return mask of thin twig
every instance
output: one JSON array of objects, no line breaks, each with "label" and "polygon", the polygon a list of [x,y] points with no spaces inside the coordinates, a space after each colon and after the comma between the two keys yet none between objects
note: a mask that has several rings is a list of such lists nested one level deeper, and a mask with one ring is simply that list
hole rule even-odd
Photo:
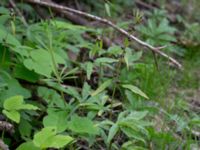
[{"label": "thin twig", "polygon": [[77,10],[64,6],[53,3],[51,3],[39,0],[25,0],[28,2],[37,4],[45,6],[50,7],[67,11],[78,15],[92,19],[98,21],[111,27],[123,34],[132,40],[135,41],[141,45],[148,48],[154,52],[168,59],[174,64],[181,68],[182,66],[179,62],[170,56],[165,53],[161,51],[159,51],[167,46],[157,47],[155,47],[141,40],[133,35],[132,35],[125,30],[119,27],[115,24],[109,20],[108,20],[104,18],[87,13]]},{"label": "thin twig", "polygon": [[9,0],[9,2],[11,5],[15,10],[20,17],[23,24],[24,24],[27,28],[28,24],[25,19],[23,15],[19,9],[17,7],[14,1],[13,0]]},{"label": "thin twig", "polygon": [[3,150],[9,150],[8,145],[5,144],[1,138],[0,141],[0,149]]}]

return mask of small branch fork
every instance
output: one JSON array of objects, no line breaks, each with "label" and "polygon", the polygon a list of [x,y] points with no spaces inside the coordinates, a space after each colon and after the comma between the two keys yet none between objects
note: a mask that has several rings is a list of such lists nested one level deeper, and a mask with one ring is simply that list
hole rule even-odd
[{"label": "small branch fork", "polygon": [[39,0],[25,0],[28,2],[45,6],[70,12],[87,18],[98,21],[113,28],[130,39],[137,42],[138,43],[143,46],[147,48],[148,48],[155,53],[156,53],[168,59],[174,64],[178,66],[178,68],[181,68],[182,66],[179,62],[170,56],[160,50],[166,48],[166,46],[159,47],[155,47],[141,40],[133,35],[129,33],[125,30],[119,27],[115,24],[109,20],[108,20],[104,18],[87,13],[77,10],[64,6],[49,2],[47,2]]}]

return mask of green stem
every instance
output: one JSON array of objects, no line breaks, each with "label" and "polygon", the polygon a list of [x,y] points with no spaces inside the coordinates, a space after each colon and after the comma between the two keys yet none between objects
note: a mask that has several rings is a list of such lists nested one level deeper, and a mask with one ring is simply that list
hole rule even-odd
[{"label": "green stem", "polygon": [[[54,56],[52,42],[52,35],[49,35],[49,47],[48,51],[49,51],[51,56],[52,62],[54,73],[56,77],[57,81],[60,86],[62,86],[61,81],[62,83],[62,80],[60,76],[57,68],[57,64]],[[66,104],[63,91],[61,89],[60,91],[61,95],[63,100],[64,100],[64,104]]]},{"label": "green stem", "polygon": [[[116,83],[119,77],[121,65],[122,62],[121,57],[117,65],[116,72],[116,77],[115,78],[116,82],[113,84],[115,84],[114,87],[111,99],[111,110],[113,106],[113,102],[116,91],[117,85],[117,83]],[[110,119],[112,119],[112,111],[110,111],[109,118]]]}]

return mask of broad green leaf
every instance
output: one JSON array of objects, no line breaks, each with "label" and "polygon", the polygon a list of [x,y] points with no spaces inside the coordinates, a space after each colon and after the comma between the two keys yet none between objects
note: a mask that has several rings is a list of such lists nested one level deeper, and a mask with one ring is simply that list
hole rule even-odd
[{"label": "broad green leaf", "polygon": [[56,135],[56,128],[54,127],[46,127],[44,128],[40,131],[34,135],[33,143],[38,147],[39,147],[43,149],[44,148],[48,148],[52,141],[49,140]]},{"label": "broad green leaf", "polygon": [[9,98],[4,101],[4,105],[3,105],[6,110],[19,110],[20,108],[23,104],[24,100],[23,101],[23,96],[17,95],[18,96],[14,96]]},{"label": "broad green leaf", "polygon": [[59,94],[59,93],[54,90],[44,87],[38,87],[38,88],[37,92],[39,97],[43,98],[48,104],[49,107],[55,107],[55,106],[59,108],[66,108],[63,100]]},{"label": "broad green leaf", "polygon": [[61,148],[70,143],[73,141],[73,138],[69,136],[63,135],[57,135],[53,137],[51,137],[53,138],[49,140],[53,142],[48,146],[52,148],[58,148],[56,149]]},{"label": "broad green leaf", "polygon": [[43,121],[44,127],[56,127],[56,129],[58,133],[62,132],[66,130],[68,125],[68,121],[67,119],[68,113],[63,111],[59,111],[61,112],[54,112],[49,114],[45,117],[44,117]]},{"label": "broad green leaf", "polygon": [[15,150],[42,150],[38,147],[36,147],[32,141],[30,141],[28,142],[23,143]]},{"label": "broad green leaf", "polygon": [[15,36],[14,36],[7,31],[6,30],[5,28],[1,27],[0,28],[0,43],[4,43],[2,42],[6,41],[4,42],[14,46],[20,46],[21,44],[20,43]]},{"label": "broad green leaf", "polygon": [[20,121],[20,113],[18,111],[14,110],[9,111],[5,110],[3,110],[3,114],[7,116],[8,118],[17,123],[21,122]]},{"label": "broad green leaf", "polygon": [[99,86],[101,87],[98,87],[92,94],[91,92],[91,96],[93,96],[97,95],[106,89],[112,82],[112,80],[108,80],[106,81]]},{"label": "broad green leaf", "polygon": [[31,136],[31,132],[33,128],[31,124],[26,120],[22,118],[21,117],[20,123],[18,128],[21,136],[23,139],[28,138],[32,137]]},{"label": "broad green leaf", "polygon": [[38,79],[39,81],[39,75],[37,74],[33,71],[28,70],[27,68],[22,65],[16,65],[14,69],[14,77],[17,78],[25,80],[31,82],[35,83]]},{"label": "broad green leaf", "polygon": [[147,99],[149,99],[148,96],[137,87],[132,85],[126,84],[121,86],[123,87],[123,88],[131,90],[132,92],[141,96]]},{"label": "broad green leaf", "polygon": [[30,91],[26,89],[20,85],[19,81],[18,81],[15,79],[7,79],[9,80],[5,82],[7,82],[7,86],[8,88],[4,90],[3,94],[1,94],[1,99],[4,99],[0,101],[0,103],[2,103],[3,105],[4,100],[13,96],[20,95],[24,97],[25,98],[29,98],[31,95]]},{"label": "broad green leaf", "polygon": [[97,58],[95,61],[95,63],[114,63],[119,61],[119,60],[105,57],[100,57],[102,58]]},{"label": "broad green leaf", "polygon": [[119,130],[119,126],[116,124],[114,124],[110,129],[108,134],[107,143],[110,143],[111,141]]},{"label": "broad green leaf", "polygon": [[39,132],[34,135],[33,143],[38,147],[42,148],[40,149],[53,148],[61,148],[70,143],[71,141],[72,143],[73,138],[69,136],[63,135],[56,135],[56,131],[55,127],[46,127],[44,128]]},{"label": "broad green leaf", "polygon": [[94,67],[93,63],[89,62],[86,64],[86,69],[87,79],[90,80],[92,72],[93,72],[93,67]]},{"label": "broad green leaf", "polygon": [[76,115],[74,115],[73,117],[72,115],[71,121],[69,123],[69,129],[79,134],[91,134],[95,135],[99,133],[99,131],[97,127],[93,124],[92,120],[88,119],[90,118],[84,117],[80,117]]},{"label": "broad green leaf", "polygon": [[[47,50],[39,49],[37,50],[31,51],[30,56],[30,58],[25,59],[23,63],[25,64],[23,65],[29,69],[29,70],[33,70],[37,73],[43,75],[47,77],[51,77],[52,72],[54,71],[53,64],[52,56],[50,54]],[[60,56],[56,53],[53,52],[53,55],[56,62],[56,66],[58,64],[64,64],[65,62],[65,60]]]},{"label": "broad green leaf", "polygon": [[25,109],[32,110],[36,110],[39,108],[30,104],[24,104],[23,96],[17,95],[18,96],[14,96],[9,98],[4,101],[4,108],[7,110],[18,110]]},{"label": "broad green leaf", "polygon": [[136,138],[134,139],[144,142],[142,143],[146,143],[145,138],[143,135],[136,131],[131,129],[132,128],[126,127],[122,127],[121,129],[124,134],[125,134],[130,138]]},{"label": "broad green leaf", "polygon": [[7,8],[1,6],[0,9],[0,14],[3,15],[10,15],[10,13],[9,9],[5,9]]},{"label": "broad green leaf", "polygon": [[81,99],[81,97],[77,90],[78,89],[76,89],[73,87],[67,87],[67,90],[66,88],[65,92],[74,97],[80,101]]}]

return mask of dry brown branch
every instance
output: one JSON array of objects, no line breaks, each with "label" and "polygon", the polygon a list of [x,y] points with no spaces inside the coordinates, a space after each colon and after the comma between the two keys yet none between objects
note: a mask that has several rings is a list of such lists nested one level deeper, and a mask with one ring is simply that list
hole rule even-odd
[{"label": "dry brown branch", "polygon": [[6,145],[0,138],[0,149],[3,150],[9,150],[8,145]]},{"label": "dry brown branch", "polygon": [[14,133],[14,129],[13,125],[8,122],[4,121],[0,121],[0,131],[4,131],[9,133],[12,134]]},{"label": "dry brown branch", "polygon": [[51,3],[39,0],[25,0],[28,2],[45,6],[53,8],[58,9],[64,10],[78,15],[89,18],[93,20],[95,20],[107,25],[113,28],[118,31],[122,34],[126,36],[132,40],[135,41],[141,45],[148,48],[154,52],[168,59],[174,64],[181,68],[182,66],[179,62],[170,56],[160,50],[166,47],[166,46],[159,47],[155,47],[141,40],[133,35],[129,33],[125,30],[119,27],[115,24],[109,20],[108,20],[104,18],[87,13],[77,10],[64,6],[53,3]]},{"label": "dry brown branch", "polygon": [[9,0],[10,5],[12,6],[20,17],[23,24],[27,27],[28,25],[23,15],[19,9],[17,7],[14,1],[13,0]]}]

